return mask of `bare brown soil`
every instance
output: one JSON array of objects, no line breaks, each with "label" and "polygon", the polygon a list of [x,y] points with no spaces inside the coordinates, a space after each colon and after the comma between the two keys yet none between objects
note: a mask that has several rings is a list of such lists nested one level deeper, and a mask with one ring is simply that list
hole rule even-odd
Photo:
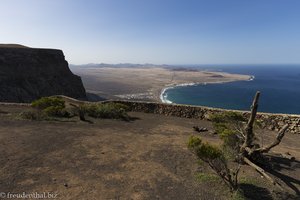
[{"label": "bare brown soil", "polygon": [[[2,105],[0,111],[0,192],[22,193],[39,192],[52,192],[57,194],[59,199],[175,199],[231,199],[230,193],[219,178],[197,179],[197,173],[213,176],[213,172],[203,163],[199,165],[196,158],[187,148],[186,142],[191,134],[200,134],[203,139],[216,144],[221,144],[218,136],[207,133],[194,133],[192,127],[196,125],[205,127],[212,131],[212,126],[210,122],[193,119],[187,119],[140,113],[129,113],[134,119],[129,122],[116,120],[90,119],[93,123],[80,122],[76,118],[65,121],[32,121],[15,119],[16,114],[21,111],[32,108]],[[290,152],[297,159],[293,162],[272,155],[275,173],[284,179],[283,185],[287,187],[287,194],[279,195],[276,189],[249,167],[243,166],[240,177],[241,188],[249,199],[297,199],[300,193],[300,154],[299,135],[288,134],[274,151],[283,152]],[[276,134],[275,132],[265,132],[265,143],[269,143]]]}]

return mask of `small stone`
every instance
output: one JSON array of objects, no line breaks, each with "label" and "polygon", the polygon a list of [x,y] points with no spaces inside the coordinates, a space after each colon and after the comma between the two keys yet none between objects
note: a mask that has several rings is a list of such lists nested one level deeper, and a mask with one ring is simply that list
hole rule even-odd
[{"label": "small stone", "polygon": [[65,185],[63,186],[68,187],[68,184],[66,183],[63,184]]}]

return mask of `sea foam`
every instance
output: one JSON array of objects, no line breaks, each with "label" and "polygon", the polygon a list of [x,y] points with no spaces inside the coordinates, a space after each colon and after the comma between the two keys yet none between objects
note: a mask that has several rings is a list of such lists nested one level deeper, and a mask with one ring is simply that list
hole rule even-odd
[{"label": "sea foam", "polygon": [[[161,91],[160,98],[161,102],[164,103],[172,104],[173,102],[167,99],[168,95],[167,94],[167,90],[177,87],[193,86],[200,84],[198,83],[181,83],[183,84],[178,84],[169,86],[165,88]],[[206,84],[205,82],[204,84]]]}]

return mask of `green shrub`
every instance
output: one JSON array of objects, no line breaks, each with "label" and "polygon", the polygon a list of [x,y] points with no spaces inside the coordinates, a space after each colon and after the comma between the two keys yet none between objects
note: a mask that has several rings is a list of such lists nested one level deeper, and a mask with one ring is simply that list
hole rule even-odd
[{"label": "green shrub", "polygon": [[85,107],[84,109],[89,116],[95,118],[101,118],[120,119],[128,119],[128,116],[126,110],[128,110],[128,107],[122,104],[118,103],[107,103],[103,104],[95,104],[85,105]]},{"label": "green shrub", "polygon": [[240,130],[243,128],[243,124],[245,123],[247,119],[240,113],[229,111],[231,112],[227,112],[216,114],[211,115],[210,118],[212,120],[214,128],[216,132],[220,137],[220,138],[224,140],[224,144],[231,145],[233,145],[237,144],[238,140],[237,135],[239,134],[238,130]]},{"label": "green shrub", "polygon": [[70,113],[65,110],[65,109],[60,106],[52,106],[48,107],[44,109],[43,110],[44,113],[49,116],[56,117],[70,117]]},{"label": "green shrub", "polygon": [[65,109],[65,101],[60,97],[42,97],[42,98],[32,102],[32,107],[36,108],[42,112],[46,115],[52,117],[70,117],[70,113]]},{"label": "green shrub", "polygon": [[[223,151],[219,148],[215,146],[208,143],[203,143],[200,137],[192,136],[189,139],[188,143],[188,147],[198,158],[207,163],[214,172],[229,186],[231,191],[235,191],[238,189],[238,185],[237,181],[238,171],[236,172],[231,172],[233,171],[228,168],[226,157],[224,155]],[[203,179],[208,179],[209,177],[201,175],[203,176],[199,177]]]},{"label": "green shrub", "polygon": [[120,110],[129,111],[129,107],[121,103],[118,103],[110,102],[105,104],[106,105],[108,105],[115,108],[116,109]]},{"label": "green shrub", "polygon": [[42,110],[52,106],[63,108],[65,108],[65,101],[60,97],[43,97],[39,99],[32,102],[32,107],[37,108]]},{"label": "green shrub", "polygon": [[188,148],[194,152],[197,156],[199,158],[206,161],[209,160],[219,159],[223,159],[224,157],[222,151],[222,150],[215,146],[207,143],[203,143],[200,137],[192,136],[189,138],[188,144]]},{"label": "green shrub", "polygon": [[212,122],[217,123],[226,123],[232,121],[245,121],[247,120],[241,113],[229,111],[227,112],[219,113],[211,115],[210,118]]}]

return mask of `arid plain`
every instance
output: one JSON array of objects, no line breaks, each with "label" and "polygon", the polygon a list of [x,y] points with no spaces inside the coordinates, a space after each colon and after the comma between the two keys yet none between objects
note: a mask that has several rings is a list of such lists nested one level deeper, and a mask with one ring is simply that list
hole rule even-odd
[{"label": "arid plain", "polygon": [[82,78],[83,83],[87,91],[109,99],[122,99],[139,100],[160,101],[159,97],[163,89],[166,87],[174,86],[179,84],[194,83],[198,84],[205,83],[218,83],[235,81],[248,80],[251,78],[249,75],[233,74],[222,72],[214,72],[191,70],[182,68],[176,69],[172,69],[160,67],[124,67],[120,68],[114,67],[71,67],[71,70]]}]

